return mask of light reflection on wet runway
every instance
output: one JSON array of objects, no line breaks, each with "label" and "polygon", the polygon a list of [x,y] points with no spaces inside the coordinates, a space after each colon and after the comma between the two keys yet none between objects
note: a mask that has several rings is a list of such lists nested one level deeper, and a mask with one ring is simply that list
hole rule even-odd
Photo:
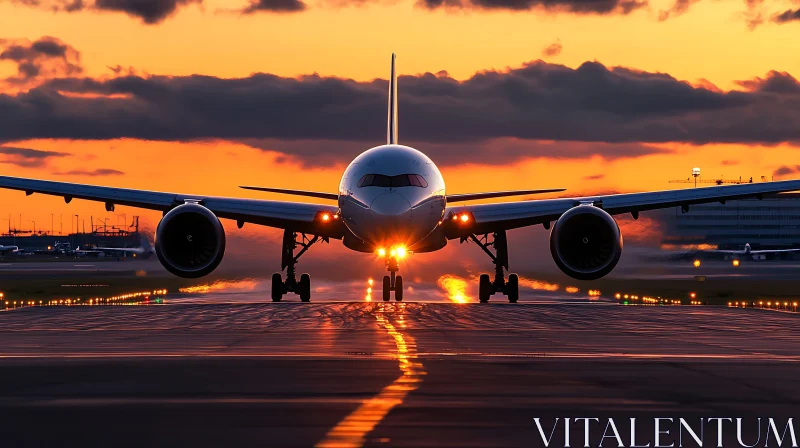
[{"label": "light reflection on wet runway", "polygon": [[375,317],[380,326],[394,339],[396,347],[396,354],[401,374],[393,383],[387,386],[375,397],[365,400],[359,407],[340,422],[326,434],[325,438],[315,446],[322,448],[332,448],[337,447],[346,448],[363,446],[366,437],[385,417],[395,407],[401,405],[408,395],[419,387],[425,373],[423,365],[418,358],[415,339],[406,333],[405,316],[406,303],[397,304],[381,304],[377,307]]},{"label": "light reflection on wet runway", "polygon": [[[419,357],[455,354],[460,356],[625,357],[695,357],[709,359],[771,359],[794,360],[800,355],[796,342],[800,337],[797,315],[759,310],[718,307],[624,307],[611,303],[580,303],[492,304],[402,303],[405,333],[417,340]],[[24,308],[1,314],[0,356],[46,357],[53,356],[371,356],[393,357],[393,350],[386,350],[386,329],[380,320],[384,309],[395,304],[374,303],[184,303],[168,299],[166,305],[155,307],[114,307]]]}]

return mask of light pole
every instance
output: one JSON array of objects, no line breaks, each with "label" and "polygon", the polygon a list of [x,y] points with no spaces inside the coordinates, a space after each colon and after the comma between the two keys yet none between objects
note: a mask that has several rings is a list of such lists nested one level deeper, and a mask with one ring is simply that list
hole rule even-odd
[{"label": "light pole", "polygon": [[33,233],[35,236],[36,232],[36,226],[35,221],[31,220],[28,221],[33,223]]},{"label": "light pole", "polygon": [[51,236],[54,235],[54,215],[55,214],[51,213]]}]

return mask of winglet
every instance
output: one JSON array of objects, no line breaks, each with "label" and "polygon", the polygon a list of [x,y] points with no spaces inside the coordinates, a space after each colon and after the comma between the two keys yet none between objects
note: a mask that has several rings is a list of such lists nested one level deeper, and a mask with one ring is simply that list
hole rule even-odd
[{"label": "winglet", "polygon": [[395,67],[395,62],[396,56],[393,52],[391,62],[391,71],[389,85],[388,117],[387,134],[387,144],[398,144],[398,122],[397,91],[397,81]]}]

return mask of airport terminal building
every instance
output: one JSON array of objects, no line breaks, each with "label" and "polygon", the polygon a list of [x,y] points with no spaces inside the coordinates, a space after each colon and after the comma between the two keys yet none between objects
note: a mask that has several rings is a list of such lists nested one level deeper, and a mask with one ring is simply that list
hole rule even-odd
[{"label": "airport terminal building", "polygon": [[800,193],[776,195],[762,199],[748,199],[727,201],[724,205],[718,202],[706,204],[692,205],[687,213],[683,213],[680,207],[662,210],[662,244],[679,245],[712,244],[722,249],[741,249],[747,242],[755,249],[769,249],[800,248]]}]

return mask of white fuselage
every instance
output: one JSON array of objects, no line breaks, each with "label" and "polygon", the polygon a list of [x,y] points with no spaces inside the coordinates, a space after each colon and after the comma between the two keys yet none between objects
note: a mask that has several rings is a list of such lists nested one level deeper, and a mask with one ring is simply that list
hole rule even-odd
[{"label": "white fuselage", "polygon": [[401,145],[382,145],[367,150],[354,159],[345,171],[339,186],[339,205],[343,222],[353,234],[374,249],[398,246],[411,247],[434,231],[443,219],[446,204],[444,179],[436,165],[423,153],[410,147]]}]

